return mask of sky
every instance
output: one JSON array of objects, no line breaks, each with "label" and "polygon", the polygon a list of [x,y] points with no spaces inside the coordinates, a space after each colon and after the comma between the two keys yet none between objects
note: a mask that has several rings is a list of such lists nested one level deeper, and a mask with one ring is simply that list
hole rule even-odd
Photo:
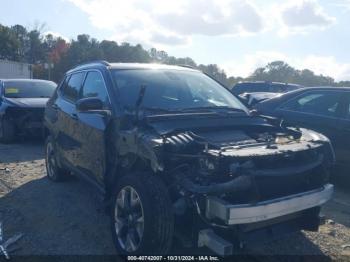
[{"label": "sky", "polygon": [[35,0],[0,0],[0,23],[8,26],[20,24],[32,29],[44,24],[43,33],[49,32],[67,39],[75,39],[78,34],[84,33],[100,40],[106,39],[135,44],[139,43],[146,49],[155,47],[177,57],[191,57],[199,64],[217,64],[231,76],[248,76],[257,68],[275,60],[283,60],[298,69],[308,68],[319,74],[330,76],[338,80],[350,80],[350,0],[185,0]]}]

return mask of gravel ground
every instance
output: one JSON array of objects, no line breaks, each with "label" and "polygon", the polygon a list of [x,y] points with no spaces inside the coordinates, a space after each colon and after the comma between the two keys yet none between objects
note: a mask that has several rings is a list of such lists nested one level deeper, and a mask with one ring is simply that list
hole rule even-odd
[{"label": "gravel ground", "polygon": [[[5,239],[19,232],[24,233],[24,237],[15,245],[21,248],[13,252],[17,255],[111,255],[115,254],[110,233],[109,220],[102,207],[102,202],[95,190],[76,178],[71,178],[68,182],[55,184],[47,180],[45,176],[45,170],[43,146],[40,142],[9,145],[0,145],[0,219],[3,223]],[[322,211],[326,218],[326,223],[320,227],[320,231],[316,233],[312,232],[299,232],[282,238],[277,241],[262,243],[249,248],[245,253],[252,256],[265,255],[270,258],[274,255],[320,255],[327,260],[333,259],[350,261],[350,193],[337,189],[333,199],[324,207]],[[274,261],[279,257],[273,257]],[[285,260],[284,256],[279,260]]]}]

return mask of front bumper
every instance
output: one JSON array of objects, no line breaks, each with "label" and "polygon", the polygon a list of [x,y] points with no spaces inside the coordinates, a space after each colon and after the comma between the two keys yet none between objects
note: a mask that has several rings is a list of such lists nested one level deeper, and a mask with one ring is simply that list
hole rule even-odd
[{"label": "front bumper", "polygon": [[330,199],[334,190],[334,186],[330,184],[326,184],[325,186],[319,189],[292,195],[267,201],[260,202],[253,204],[245,204],[233,205],[223,200],[216,197],[208,197],[206,200],[206,217],[210,220],[215,219],[219,219],[227,225],[232,225],[253,223],[272,219],[301,211],[322,205]]}]

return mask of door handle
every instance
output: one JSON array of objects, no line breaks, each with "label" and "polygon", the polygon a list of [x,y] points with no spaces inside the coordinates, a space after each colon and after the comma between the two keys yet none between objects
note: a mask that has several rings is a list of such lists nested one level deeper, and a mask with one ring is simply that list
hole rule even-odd
[{"label": "door handle", "polygon": [[71,115],[70,113],[70,117],[74,120],[78,120],[78,115],[76,113],[72,113]]}]

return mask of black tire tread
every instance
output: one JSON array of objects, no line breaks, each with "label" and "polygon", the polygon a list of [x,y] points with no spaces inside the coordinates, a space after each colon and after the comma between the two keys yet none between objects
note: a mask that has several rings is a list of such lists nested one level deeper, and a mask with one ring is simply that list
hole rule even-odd
[{"label": "black tire tread", "polygon": [[[142,188],[143,192],[149,196],[149,199],[145,200],[146,199],[141,200],[145,205],[149,205],[148,208],[151,208],[152,216],[152,223],[145,223],[145,227],[147,225],[151,227],[148,232],[153,232],[151,239],[147,239],[148,242],[146,246],[146,250],[141,250],[136,254],[166,254],[170,249],[172,245],[174,226],[174,219],[169,194],[165,185],[156,175],[144,173],[135,173],[123,176],[120,180],[116,188],[120,190],[122,186],[130,185],[128,186],[137,186]],[[114,199],[115,199],[118,192],[115,192]],[[114,215],[113,209],[111,214]]]},{"label": "black tire tread", "polygon": [[159,229],[157,234],[159,237],[158,245],[159,249],[155,253],[164,254],[170,250],[172,244],[173,228],[174,220],[171,208],[171,202],[167,191],[162,181],[154,176],[145,176],[145,174],[142,174],[145,185],[151,190],[148,191],[152,192],[152,199],[159,204],[154,206],[155,209],[154,212],[159,215],[155,215],[156,220],[154,225],[158,225],[155,230]]}]

